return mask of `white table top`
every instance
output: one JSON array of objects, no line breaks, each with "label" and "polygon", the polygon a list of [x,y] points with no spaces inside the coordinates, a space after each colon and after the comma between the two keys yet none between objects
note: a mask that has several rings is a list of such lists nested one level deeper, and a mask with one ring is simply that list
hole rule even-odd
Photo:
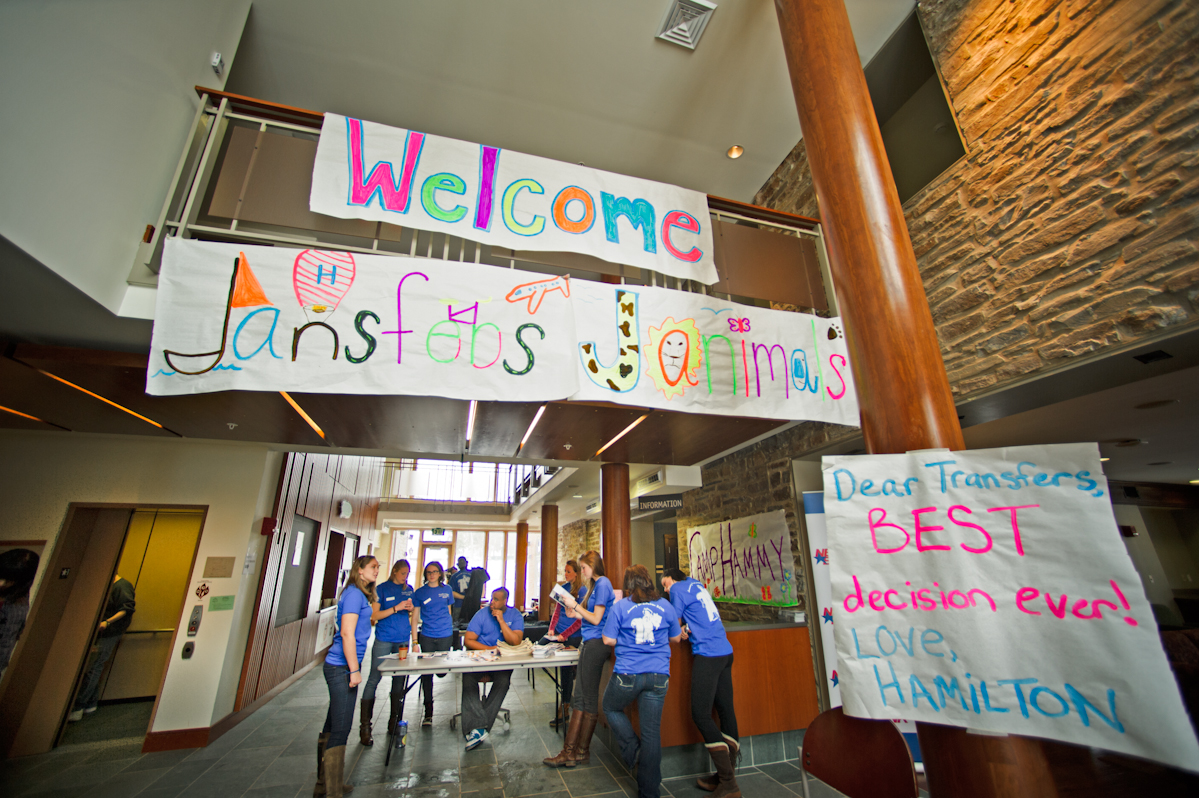
[{"label": "white table top", "polygon": [[443,657],[416,658],[410,654],[405,660],[391,659],[384,659],[380,662],[379,672],[406,675],[419,675],[429,673],[468,672],[478,672],[502,670],[523,670],[539,668],[559,668],[578,664],[579,650],[570,651],[562,650],[549,657],[534,657],[530,655],[503,657],[488,661],[481,661],[470,659],[458,661],[450,661]]}]

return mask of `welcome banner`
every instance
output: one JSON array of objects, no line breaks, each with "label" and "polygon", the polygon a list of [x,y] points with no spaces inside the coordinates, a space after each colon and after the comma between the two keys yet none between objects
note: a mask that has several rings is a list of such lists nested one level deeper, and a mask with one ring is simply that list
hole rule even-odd
[{"label": "welcome banner", "polygon": [[357,218],[445,233],[484,243],[518,250],[571,251],[711,285],[718,281],[706,195],[663,183],[635,178],[501,149],[325,113],[317,151],[310,195],[311,211],[340,218]]},{"label": "welcome banner", "polygon": [[1199,771],[1199,747],[1161,644],[1154,615],[1118,531],[1095,443],[950,452],[936,451],[890,455],[824,457],[823,468],[838,669],[845,710],[856,717],[899,718],[1054,739],[1132,754]]},{"label": "welcome banner", "polygon": [[609,285],[511,269],[448,261],[167,239],[160,278],[147,393],[165,395],[227,390],[279,390],[330,393],[427,395],[497,401],[597,400],[699,413],[819,420],[857,425],[858,413],[839,321],[745,306],[685,292]]}]

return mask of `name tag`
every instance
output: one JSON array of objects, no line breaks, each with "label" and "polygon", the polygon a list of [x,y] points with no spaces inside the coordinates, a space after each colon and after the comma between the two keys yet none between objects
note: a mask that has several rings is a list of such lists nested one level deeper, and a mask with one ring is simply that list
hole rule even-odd
[{"label": "name tag", "polygon": [[428,604],[432,599],[430,598],[424,600],[423,604]]}]

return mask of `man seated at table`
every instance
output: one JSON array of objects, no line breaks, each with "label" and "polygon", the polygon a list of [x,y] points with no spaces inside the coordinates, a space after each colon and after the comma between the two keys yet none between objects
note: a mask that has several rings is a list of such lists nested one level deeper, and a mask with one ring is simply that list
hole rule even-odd
[{"label": "man seated at table", "polygon": [[[462,672],[462,727],[466,740],[466,751],[477,747],[486,739],[497,716],[510,685],[511,669],[481,672]],[[506,605],[510,593],[505,587],[501,587],[492,592],[487,612],[479,612],[474,615],[465,634],[464,643],[467,650],[497,650],[501,639],[509,645],[518,645],[522,642],[524,625],[520,611]],[[484,702],[480,697],[480,679],[489,676],[493,687]]]}]

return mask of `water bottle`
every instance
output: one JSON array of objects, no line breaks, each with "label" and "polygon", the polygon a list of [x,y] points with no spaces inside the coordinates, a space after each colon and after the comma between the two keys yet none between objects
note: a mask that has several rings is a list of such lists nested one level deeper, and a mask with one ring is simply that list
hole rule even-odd
[{"label": "water bottle", "polygon": [[400,720],[397,725],[397,747],[402,748],[406,747],[408,732],[408,722],[404,720]]}]

